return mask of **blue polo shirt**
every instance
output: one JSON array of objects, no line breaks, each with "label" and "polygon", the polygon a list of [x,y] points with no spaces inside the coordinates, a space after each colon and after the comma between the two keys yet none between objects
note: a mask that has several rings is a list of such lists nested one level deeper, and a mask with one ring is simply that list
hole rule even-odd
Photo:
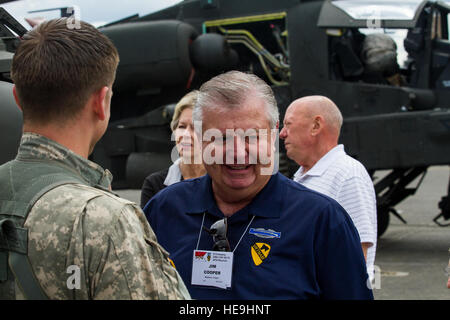
[{"label": "blue polo shirt", "polygon": [[[306,188],[278,173],[271,177],[269,181],[251,203],[228,218],[228,231],[227,236],[234,254],[232,281],[232,288],[227,290],[191,285],[192,262],[193,252],[199,242],[198,250],[212,250],[214,242],[212,237],[205,231],[200,231],[203,218],[203,225],[208,228],[215,222],[225,217],[217,206],[213,196],[210,176],[206,175],[199,178],[183,181],[165,188],[151,199],[143,209],[156,235],[159,243],[168,251],[188,289],[193,299],[373,299],[372,291],[366,285],[367,278],[366,267],[358,233],[347,213],[337,202],[328,197]],[[242,240],[236,248],[242,235]]]}]

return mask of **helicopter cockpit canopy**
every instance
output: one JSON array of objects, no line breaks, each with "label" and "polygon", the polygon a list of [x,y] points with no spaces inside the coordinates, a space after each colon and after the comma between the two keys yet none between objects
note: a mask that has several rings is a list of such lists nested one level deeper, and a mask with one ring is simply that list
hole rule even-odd
[{"label": "helicopter cockpit canopy", "polygon": [[[318,21],[318,26],[325,29],[330,41],[330,79],[347,81],[411,87],[415,88],[448,90],[450,75],[450,45],[449,32],[450,4],[442,1],[435,1],[407,0],[399,2],[388,0],[343,0],[341,1],[326,1],[322,6]],[[385,34],[378,36],[373,34],[380,33]]]},{"label": "helicopter cockpit canopy", "polygon": [[341,1],[326,1],[322,7],[318,22],[318,27],[337,28],[335,27],[354,28],[414,28],[417,24],[421,11],[428,1],[416,0],[393,1],[389,0],[343,0]]}]

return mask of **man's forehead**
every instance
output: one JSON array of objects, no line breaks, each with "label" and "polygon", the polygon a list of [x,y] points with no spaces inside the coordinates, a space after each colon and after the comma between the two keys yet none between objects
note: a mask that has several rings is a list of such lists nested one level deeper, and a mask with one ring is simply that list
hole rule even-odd
[{"label": "man's forehead", "polygon": [[233,110],[237,112],[255,108],[257,109],[264,108],[265,101],[263,98],[251,93],[250,92],[248,96],[244,96],[242,100],[237,103],[232,104],[222,100],[212,100],[210,103],[211,107],[206,106],[203,110],[202,109],[203,113],[207,112],[218,113],[228,113]]},{"label": "man's forehead", "polygon": [[312,111],[313,108],[312,108],[311,104],[306,101],[297,101],[289,106],[288,110],[287,108],[285,119],[287,117],[293,118],[295,119],[304,117],[309,116]]},{"label": "man's forehead", "polygon": [[265,132],[270,131],[270,124],[268,120],[259,124],[251,123],[247,125],[243,125],[236,123],[233,125],[219,125],[215,126],[207,123],[203,123],[202,128],[203,132],[207,130],[214,129],[218,130],[220,132],[224,135],[237,135],[260,134],[261,132]]},{"label": "man's forehead", "polygon": [[203,111],[203,119],[202,123],[203,129],[213,127],[223,132],[227,130],[241,129],[245,130],[250,129],[260,129],[270,127],[270,121],[264,106],[265,105],[260,105],[246,104],[238,107],[225,109],[226,108],[212,108],[208,111],[206,107]]}]

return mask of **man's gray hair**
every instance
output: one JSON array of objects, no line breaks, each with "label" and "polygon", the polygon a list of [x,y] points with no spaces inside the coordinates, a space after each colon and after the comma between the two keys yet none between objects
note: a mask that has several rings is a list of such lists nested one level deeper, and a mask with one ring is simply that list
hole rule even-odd
[{"label": "man's gray hair", "polygon": [[276,128],[279,118],[279,113],[276,101],[271,87],[265,82],[254,74],[245,73],[238,71],[229,71],[213,78],[203,84],[199,90],[197,101],[193,113],[193,121],[196,122],[202,121],[203,108],[215,109],[213,108],[225,108],[232,109],[241,107],[247,98],[251,96],[259,97],[265,101],[265,106],[268,120],[272,129]]}]

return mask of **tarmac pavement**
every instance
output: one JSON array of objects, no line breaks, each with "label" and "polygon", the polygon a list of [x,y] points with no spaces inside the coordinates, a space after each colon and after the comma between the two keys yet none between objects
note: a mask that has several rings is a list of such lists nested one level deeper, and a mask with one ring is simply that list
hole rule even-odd
[{"label": "tarmac pavement", "polygon": [[[375,263],[381,269],[381,281],[378,289],[374,289],[375,299],[382,300],[450,300],[450,290],[446,286],[448,278],[445,271],[449,261],[450,235],[450,227],[440,227],[433,222],[433,218],[439,213],[437,205],[441,198],[447,191],[450,170],[448,166],[438,166],[429,168],[424,180],[415,195],[405,200],[396,207],[403,218],[407,221],[406,225],[394,216],[390,216],[390,224],[386,232],[379,238]],[[449,224],[450,220],[440,222]],[[417,184],[417,180],[410,184]]]},{"label": "tarmac pavement", "polygon": [[[437,205],[440,200],[446,193],[449,180],[449,166],[437,166],[429,168],[428,172],[416,194],[399,204],[396,208],[407,222],[406,226],[392,214],[390,220],[390,224],[387,230],[378,240],[375,264],[381,272],[374,285],[374,297],[378,300],[450,300],[450,290],[446,286],[448,280],[445,269],[449,261],[450,235],[450,227],[439,227],[432,220],[439,212]],[[119,190],[115,192],[122,197],[140,203],[140,190]],[[377,172],[375,176],[381,177],[385,172]],[[410,184],[417,184],[417,180]],[[450,223],[450,220],[442,222]]]}]

